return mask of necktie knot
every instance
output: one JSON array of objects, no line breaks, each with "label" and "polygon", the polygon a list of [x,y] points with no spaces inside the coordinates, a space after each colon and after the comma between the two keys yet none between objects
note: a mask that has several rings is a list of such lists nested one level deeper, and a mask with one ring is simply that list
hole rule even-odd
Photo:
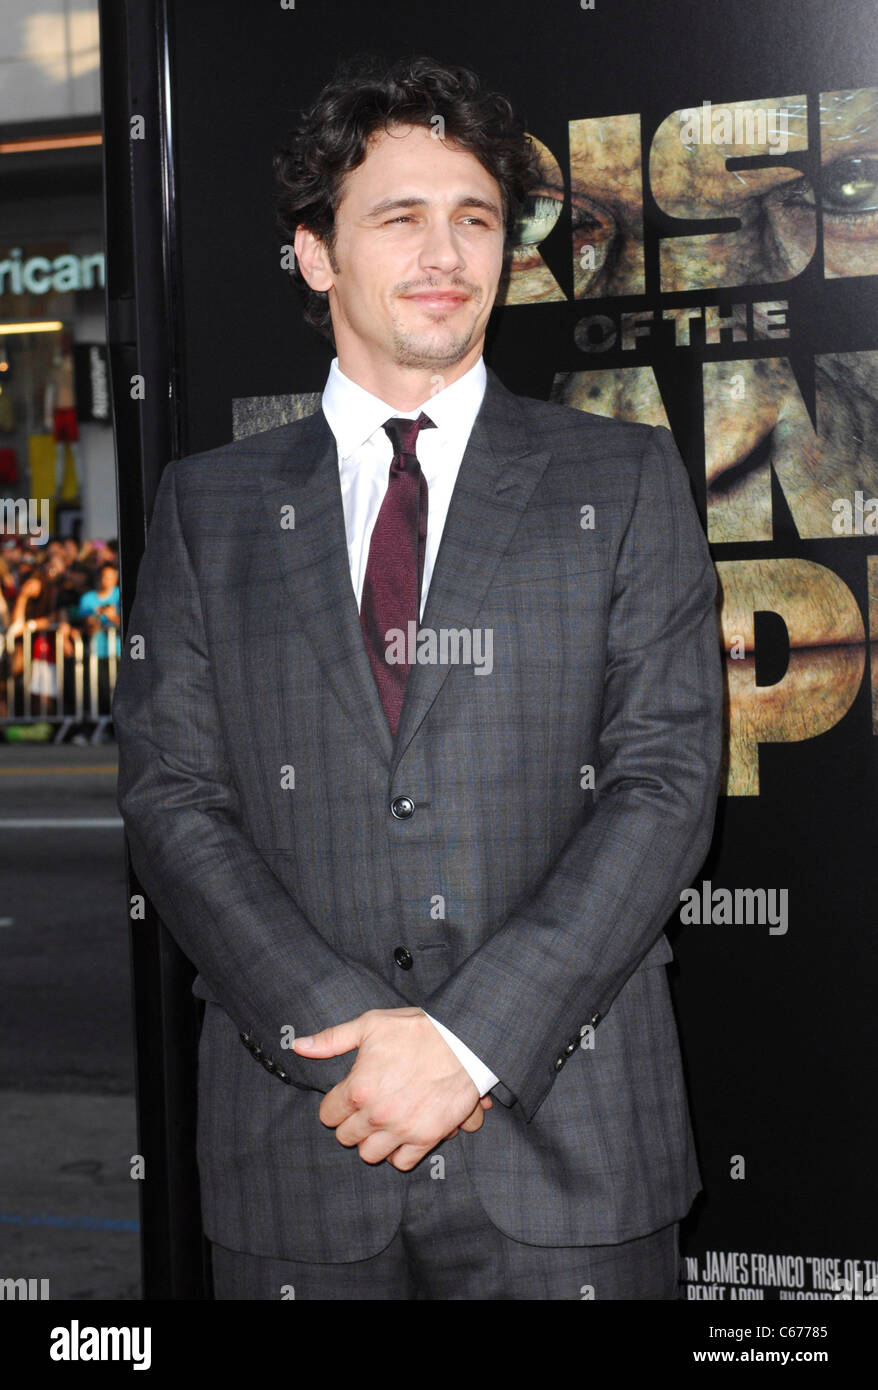
[{"label": "necktie knot", "polygon": [[416,442],[421,429],[435,427],[434,422],[422,411],[416,420],[400,417],[393,417],[384,423],[383,427],[391,442],[395,458],[416,458]]}]

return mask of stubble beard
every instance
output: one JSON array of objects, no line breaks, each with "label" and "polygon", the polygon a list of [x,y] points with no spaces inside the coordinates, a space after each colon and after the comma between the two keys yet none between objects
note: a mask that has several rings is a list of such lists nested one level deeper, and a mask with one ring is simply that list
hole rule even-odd
[{"label": "stubble beard", "polygon": [[[435,334],[428,328],[417,332],[404,327],[400,317],[394,315],[392,321],[392,337],[391,348],[396,366],[423,369],[435,369],[453,366],[464,358],[471,347],[475,337],[475,320],[466,328],[453,332],[450,338],[446,336],[447,331],[438,325]],[[471,291],[471,302],[476,303],[481,297]]]},{"label": "stubble beard", "polygon": [[442,335],[431,336],[428,331],[417,333],[404,329],[398,322],[394,322],[391,347],[395,364],[399,366],[422,369],[448,367],[460,361],[470,349],[474,336],[474,324],[465,331],[459,331],[449,338]]}]

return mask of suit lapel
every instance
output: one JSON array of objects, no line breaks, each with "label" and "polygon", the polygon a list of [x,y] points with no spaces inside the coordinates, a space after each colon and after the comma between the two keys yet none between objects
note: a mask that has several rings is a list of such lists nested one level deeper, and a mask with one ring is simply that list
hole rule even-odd
[{"label": "suit lapel", "polygon": [[[472,629],[499,562],[510,543],[529,500],[548,463],[549,452],[530,452],[526,417],[519,398],[505,388],[490,368],[485,394],[462,459],[437,556],[420,628]],[[402,711],[393,750],[393,772],[454,667],[437,664],[413,665],[408,677]]]},{"label": "suit lapel", "polygon": [[[286,591],[300,618],[326,680],[367,742],[394,771],[453,668],[446,665],[416,665],[410,670],[396,740],[391,735],[366,652],[350,571],[336,443],[321,409],[295,427],[295,456],[286,450],[264,465],[260,480]],[[434,567],[421,628],[472,629],[497,566],[511,540],[525,508],[547,464],[549,453],[529,451],[526,416],[518,398],[506,389],[489,368],[485,395],[464,453]],[[295,527],[281,528],[282,508],[294,506]]]},{"label": "suit lapel", "polygon": [[[280,566],[289,599],[298,614],[327,681],[361,734],[387,764],[392,757],[393,741],[366,652],[350,571],[336,442],[320,408],[297,430],[295,459],[288,452],[262,473],[261,484],[268,510],[269,526],[278,548]],[[281,526],[282,507],[294,505],[295,527],[286,531]]]}]

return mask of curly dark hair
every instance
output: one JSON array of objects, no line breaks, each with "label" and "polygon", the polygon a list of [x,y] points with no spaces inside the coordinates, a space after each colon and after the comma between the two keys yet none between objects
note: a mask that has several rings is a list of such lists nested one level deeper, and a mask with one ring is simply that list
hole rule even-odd
[{"label": "curly dark hair", "polygon": [[[334,266],[335,214],[341,198],[344,177],[365,160],[369,138],[376,132],[398,125],[433,127],[437,116],[444,122],[443,137],[473,154],[500,186],[507,255],[515,244],[516,227],[530,192],[541,181],[536,149],[505,96],[485,90],[476,74],[460,65],[445,66],[424,55],[392,61],[376,54],[361,54],[344,62],[298,121],[272,161],[278,184],[276,203],[277,225],[285,247],[291,247],[297,227],[303,225],[324,243]],[[334,343],[327,292],[314,291],[307,285],[293,253],[291,272],[303,295],[305,320]]]}]

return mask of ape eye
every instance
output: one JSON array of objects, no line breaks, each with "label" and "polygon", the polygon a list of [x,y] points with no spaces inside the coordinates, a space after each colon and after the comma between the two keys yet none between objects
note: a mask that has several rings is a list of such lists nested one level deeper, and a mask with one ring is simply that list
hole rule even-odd
[{"label": "ape eye", "polygon": [[878,158],[853,157],[834,161],[823,174],[824,204],[837,211],[863,212],[875,210],[878,206]]}]

